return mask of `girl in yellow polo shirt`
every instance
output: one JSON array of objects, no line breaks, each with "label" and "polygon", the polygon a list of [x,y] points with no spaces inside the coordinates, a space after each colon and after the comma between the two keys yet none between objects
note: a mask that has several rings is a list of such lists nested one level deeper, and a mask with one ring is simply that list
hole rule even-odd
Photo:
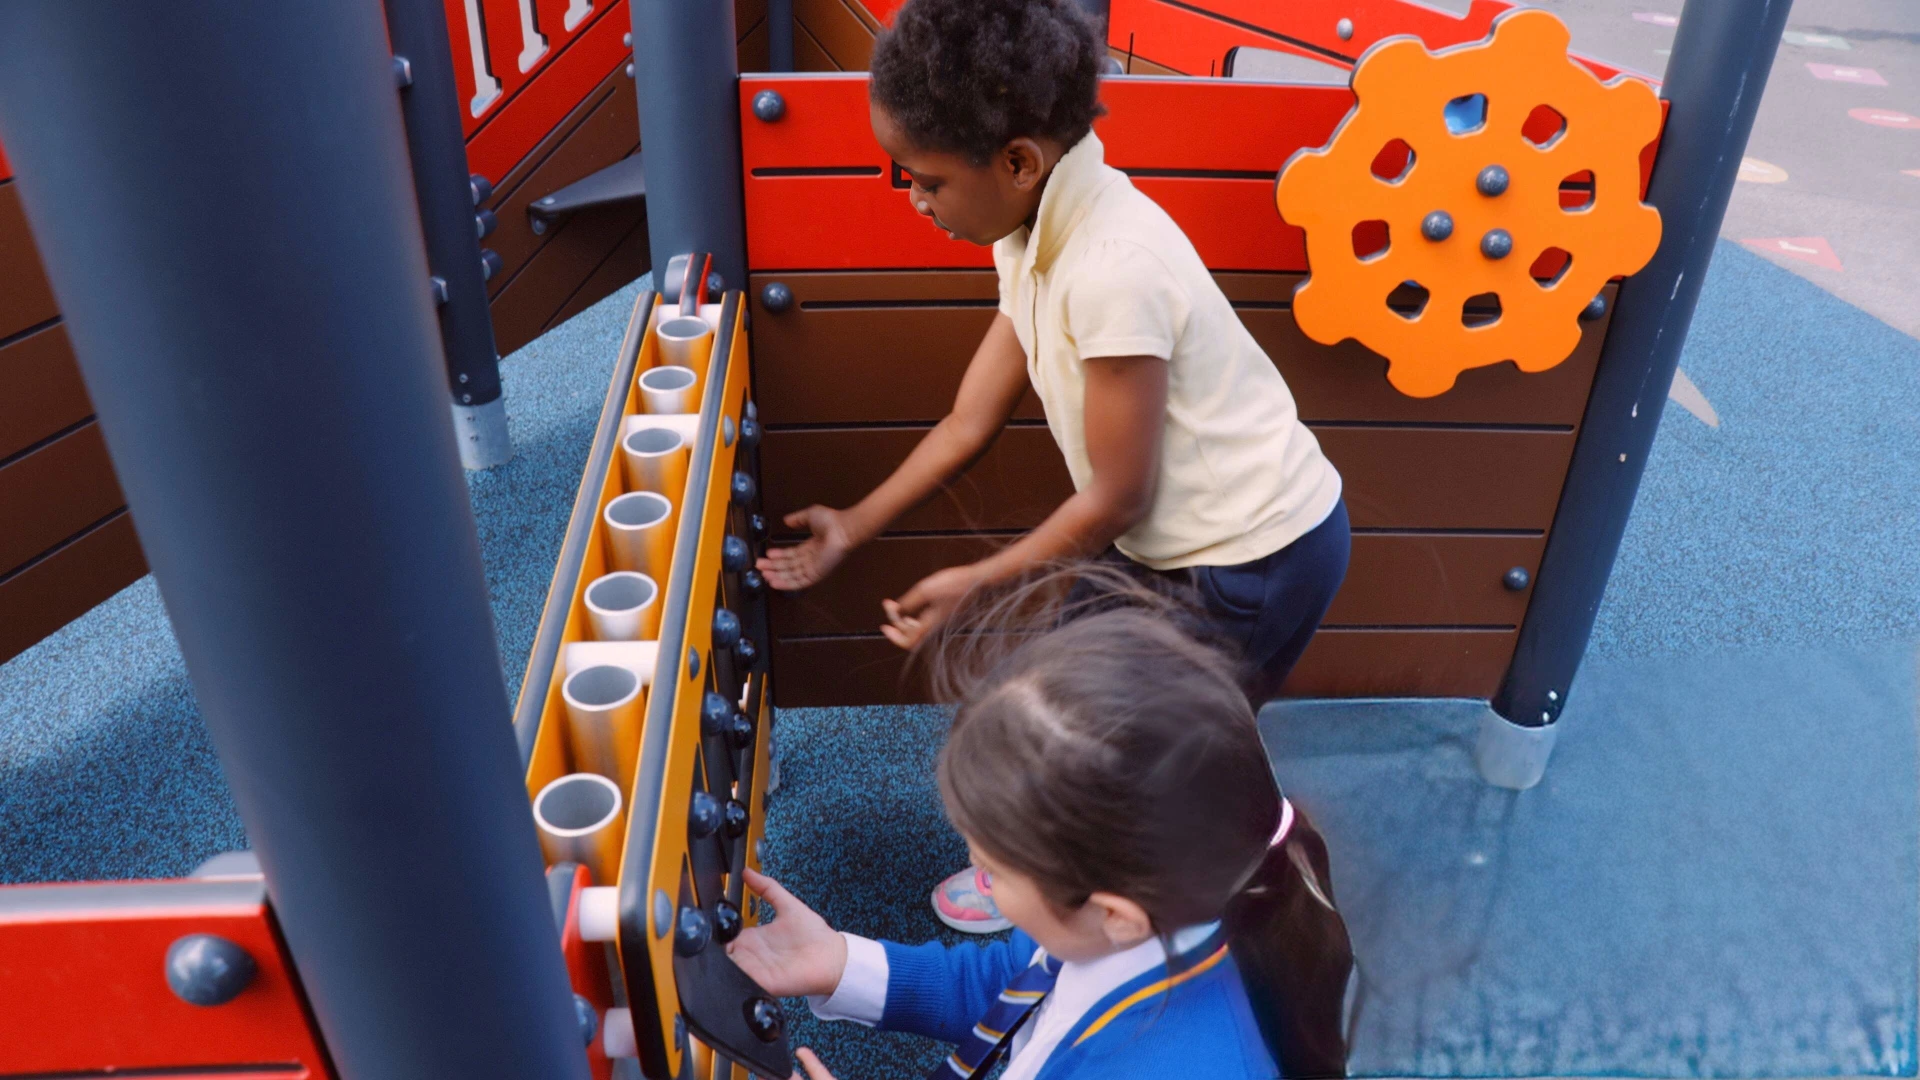
[{"label": "girl in yellow polo shirt", "polygon": [[[1344,577],[1351,541],[1339,476],[1302,422],[1283,378],[1239,320],[1186,236],[1166,213],[1106,162],[1092,123],[1103,112],[1096,89],[1107,54],[1089,20],[1068,0],[909,0],[876,43],[871,62],[870,99],[874,136],[912,180],[908,196],[917,210],[953,239],[992,246],[1000,290],[999,310],[963,377],[953,408],[885,482],[850,509],[813,506],[787,516],[786,525],[811,532],[805,543],[767,553],[759,567],[776,589],[801,589],[825,577],[852,550],[965,469],[1002,430],[1029,385],[1040,399],[1076,489],[1040,526],[987,559],[936,572],[884,607],[886,637],[909,648],[974,588],[1010,580],[1054,560],[1098,556],[1146,576],[1169,573],[1191,583],[1223,636],[1242,649],[1255,702],[1276,691],[1305,648]],[[986,875],[970,868],[938,887],[933,902],[942,920],[962,931],[992,932],[1008,925],[993,906]]]}]

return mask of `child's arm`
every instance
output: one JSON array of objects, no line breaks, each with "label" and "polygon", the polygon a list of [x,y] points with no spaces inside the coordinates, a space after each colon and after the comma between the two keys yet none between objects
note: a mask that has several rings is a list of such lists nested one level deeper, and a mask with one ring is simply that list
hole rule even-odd
[{"label": "child's arm", "polygon": [[985,560],[931,574],[896,601],[885,601],[889,624],[881,629],[894,643],[908,649],[926,632],[944,620],[969,589],[1019,575],[1023,570],[1045,561],[1097,554],[1144,517],[1152,504],[1164,424],[1169,373],[1167,361],[1149,356],[1091,358],[1085,361],[1084,411],[1085,441],[1093,481],[1058,507],[1037,529]]},{"label": "child's arm", "polygon": [[882,483],[856,505],[843,511],[817,505],[789,514],[784,520],[788,528],[806,528],[812,536],[800,545],[770,550],[757,564],[772,586],[785,590],[804,588],[826,577],[850,551],[882,532],[894,519],[969,466],[990,445],[1014,411],[1027,386],[1026,359],[1009,318],[998,313],[969,364],[950,413],[921,440],[906,460]]}]

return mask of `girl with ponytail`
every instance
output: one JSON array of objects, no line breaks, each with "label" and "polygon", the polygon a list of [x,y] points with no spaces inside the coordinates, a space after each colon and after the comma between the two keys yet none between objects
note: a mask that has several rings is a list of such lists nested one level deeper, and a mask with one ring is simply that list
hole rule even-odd
[{"label": "girl with ponytail", "polygon": [[[983,1075],[1010,1052],[1004,1080],[1171,1076],[1226,1080],[1345,1076],[1343,1000],[1352,963],[1347,934],[1334,905],[1325,843],[1275,784],[1236,665],[1196,634],[1203,624],[1178,597],[1147,589],[1124,572],[1083,565],[1052,571],[1008,593],[972,598],[922,649],[938,686],[958,707],[937,771],[946,812],[992,880],[993,896],[1016,929],[1010,939],[981,946],[897,945],[839,933],[774,881],[749,871],[748,883],[776,909],[772,923],[746,930],[727,949],[738,964],[772,994],[809,997],[815,1014],[941,1038],[957,1048],[934,1075],[960,1080]],[[831,1075],[808,1050],[800,1054],[811,1080]]]}]

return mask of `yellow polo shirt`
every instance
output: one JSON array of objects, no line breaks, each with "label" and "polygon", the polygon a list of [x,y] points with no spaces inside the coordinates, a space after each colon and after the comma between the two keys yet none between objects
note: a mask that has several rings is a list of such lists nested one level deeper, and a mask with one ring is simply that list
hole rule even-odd
[{"label": "yellow polo shirt", "polygon": [[1342,480],[1299,417],[1291,393],[1276,368],[1237,317],[1185,234],[1162,209],[1104,161],[1103,144],[1091,133],[1061,158],[1048,180],[1033,228],[1019,230],[993,245],[1002,312],[1011,319],[1027,358],[1027,370],[1078,491],[1092,480],[1084,432],[1084,361],[1089,358],[1144,355],[1168,360],[1170,367],[1166,418],[1155,498],[1145,518],[1115,541],[1126,556],[1157,570],[1250,562],[1287,546],[1323,521],[1339,500]]}]

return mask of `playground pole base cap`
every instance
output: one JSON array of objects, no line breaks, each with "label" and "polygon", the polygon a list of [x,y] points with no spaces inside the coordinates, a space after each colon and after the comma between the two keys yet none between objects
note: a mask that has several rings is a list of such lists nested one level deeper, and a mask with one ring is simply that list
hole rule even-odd
[{"label": "playground pole base cap", "polygon": [[451,407],[462,466],[469,471],[485,470],[505,463],[512,459],[512,448],[503,396],[481,405],[466,405],[455,401]]},{"label": "playground pole base cap", "polygon": [[1481,717],[1474,750],[1475,765],[1483,779],[1490,785],[1513,790],[1526,790],[1540,783],[1557,738],[1557,725],[1529,726],[1515,724],[1488,707]]}]

